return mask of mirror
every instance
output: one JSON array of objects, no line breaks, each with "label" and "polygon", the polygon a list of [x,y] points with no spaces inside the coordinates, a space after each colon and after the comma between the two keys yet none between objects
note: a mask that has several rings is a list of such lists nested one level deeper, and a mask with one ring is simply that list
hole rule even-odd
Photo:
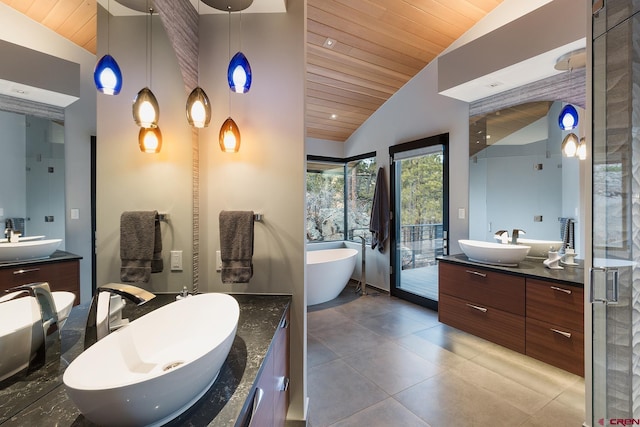
[{"label": "mirror", "polygon": [[41,236],[64,239],[58,249],[64,250],[65,226],[65,166],[64,123],[58,121],[12,112],[0,111],[0,166],[0,221],[4,227],[4,221],[9,218],[14,219],[14,227],[22,231],[23,236]]},{"label": "mirror", "polygon": [[[579,129],[563,132],[558,125],[558,117],[565,103],[558,101],[542,101],[519,105],[488,113],[471,117],[469,121],[469,239],[494,242],[494,234],[499,230],[508,230],[510,236],[512,230],[517,228],[526,231],[525,238],[540,240],[561,240],[561,217],[578,220],[580,203],[580,160],[576,157],[569,158],[561,155],[561,145],[565,136],[571,132],[583,137]],[[580,227],[576,227],[575,245],[578,251],[582,241],[579,231]],[[580,121],[584,123],[584,109],[577,107]]]}]

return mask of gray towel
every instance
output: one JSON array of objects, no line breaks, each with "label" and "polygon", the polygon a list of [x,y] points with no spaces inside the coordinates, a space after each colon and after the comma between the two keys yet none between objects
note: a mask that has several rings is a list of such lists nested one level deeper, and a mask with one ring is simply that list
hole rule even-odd
[{"label": "gray towel", "polygon": [[219,216],[220,240],[221,261],[222,261],[221,277],[223,283],[248,283],[253,274],[253,267],[252,263],[254,234],[254,213],[251,211],[222,211]]},{"label": "gray towel", "polygon": [[162,246],[160,226],[157,211],[136,211],[121,213],[120,232],[121,282],[149,283],[151,273],[163,272],[163,261],[161,257]]},{"label": "gray towel", "polygon": [[373,201],[370,218],[369,231],[372,232],[372,240],[371,249],[378,247],[379,252],[384,252],[384,243],[387,239],[389,235],[389,224],[390,220],[389,205],[387,189],[384,168],[380,167],[378,171]]}]

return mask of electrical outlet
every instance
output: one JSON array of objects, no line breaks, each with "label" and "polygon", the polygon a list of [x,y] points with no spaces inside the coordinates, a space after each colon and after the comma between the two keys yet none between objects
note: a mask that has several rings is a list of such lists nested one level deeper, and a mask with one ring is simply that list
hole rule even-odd
[{"label": "electrical outlet", "polygon": [[183,269],[183,262],[182,251],[180,250],[173,250],[171,251],[170,252],[170,257],[171,271],[182,271]]},{"label": "electrical outlet", "polygon": [[222,251],[218,250],[216,252],[216,270],[217,272],[221,272],[222,267],[221,252]]}]

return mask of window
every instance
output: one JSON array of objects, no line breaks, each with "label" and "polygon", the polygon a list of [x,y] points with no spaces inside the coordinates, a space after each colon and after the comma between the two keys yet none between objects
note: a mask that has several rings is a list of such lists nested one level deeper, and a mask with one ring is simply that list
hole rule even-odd
[{"label": "window", "polygon": [[306,199],[307,221],[306,228],[308,242],[351,240],[358,236],[369,237],[369,220],[375,185],[376,173],[375,153],[370,153],[366,155],[347,159],[340,159],[309,156],[307,163],[307,188]]}]

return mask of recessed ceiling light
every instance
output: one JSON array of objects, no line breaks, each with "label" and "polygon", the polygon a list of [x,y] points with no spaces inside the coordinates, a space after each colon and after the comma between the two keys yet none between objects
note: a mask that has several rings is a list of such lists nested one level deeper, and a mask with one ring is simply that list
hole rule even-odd
[{"label": "recessed ceiling light", "polygon": [[336,43],[335,39],[327,38],[323,44],[323,47],[330,49],[333,49]]},{"label": "recessed ceiling light", "polygon": [[332,120],[336,120],[338,116],[336,116],[338,115],[334,113],[330,115],[330,117]]},{"label": "recessed ceiling light", "polygon": [[13,92],[19,94],[26,94],[27,92],[25,90],[21,89],[12,89]]},{"label": "recessed ceiling light", "polygon": [[504,83],[501,82],[493,82],[489,84],[488,87],[493,88],[500,86]]}]

